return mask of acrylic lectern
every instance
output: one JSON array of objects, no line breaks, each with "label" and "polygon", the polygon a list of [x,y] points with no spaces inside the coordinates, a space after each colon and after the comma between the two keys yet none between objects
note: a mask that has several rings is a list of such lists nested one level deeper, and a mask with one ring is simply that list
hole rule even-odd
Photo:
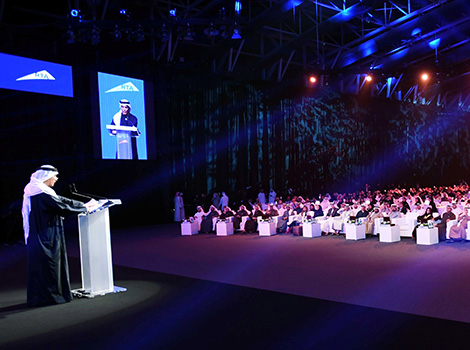
[{"label": "acrylic lectern", "polygon": [[82,287],[83,288],[71,291],[73,295],[79,297],[87,297],[91,298],[97,295],[103,295],[111,293],[122,292],[126,291],[125,288],[114,286],[112,260],[110,232],[109,207],[116,205],[121,204],[121,200],[101,200],[97,208],[86,214],[82,214],[78,215],[79,227],[80,257],[81,263]]},{"label": "acrylic lectern", "polygon": [[106,128],[111,131],[116,131],[115,137],[116,135],[117,153],[117,159],[133,159],[132,146],[132,132],[137,133],[138,131],[137,127],[133,126],[127,126],[107,125]]}]

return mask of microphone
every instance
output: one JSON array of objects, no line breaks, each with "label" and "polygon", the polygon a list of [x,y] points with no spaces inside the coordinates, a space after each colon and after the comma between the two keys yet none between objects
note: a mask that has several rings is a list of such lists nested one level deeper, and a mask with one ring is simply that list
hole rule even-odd
[{"label": "microphone", "polygon": [[94,199],[101,199],[108,200],[106,197],[95,195],[77,191],[75,183],[73,183],[69,185],[70,191],[73,194],[84,198],[88,198],[89,200]]},{"label": "microphone", "polygon": [[83,195],[77,192],[76,188],[74,183],[73,183],[69,185],[70,193],[77,196],[88,199],[89,200],[93,199],[94,198],[84,195]]}]

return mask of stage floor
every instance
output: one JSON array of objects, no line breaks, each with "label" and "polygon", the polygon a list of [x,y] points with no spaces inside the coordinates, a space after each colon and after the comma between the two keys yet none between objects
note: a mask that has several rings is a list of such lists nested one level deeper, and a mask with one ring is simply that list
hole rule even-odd
[{"label": "stage floor", "polygon": [[[238,234],[226,237],[218,237],[212,234],[189,236],[180,236],[178,224],[141,228],[129,234],[117,229],[113,236],[114,264],[176,275],[327,300],[470,323],[470,299],[465,291],[470,284],[470,242],[465,244],[444,242],[429,246],[417,245],[413,239],[406,238],[396,243],[380,243],[377,236],[358,241],[348,241],[342,236],[326,236],[315,238],[307,238],[288,235],[278,235],[266,237],[250,234]],[[78,257],[78,244],[68,248],[71,255]]]},{"label": "stage floor", "polygon": [[[128,288],[128,292],[89,299],[76,299],[70,303],[49,307],[29,309],[25,307],[26,263],[24,246],[0,247],[0,278],[7,283],[0,290],[0,348],[29,348],[33,345],[77,349],[92,344],[92,348],[194,348],[198,349],[219,348],[325,348],[392,349],[413,346],[436,348],[463,348],[470,318],[470,303],[466,289],[470,279],[470,244],[440,244],[432,246],[418,246],[410,239],[391,244],[379,243],[376,237],[361,241],[347,241],[342,237],[305,238],[288,235],[261,237],[254,235],[237,235],[226,237],[211,235],[179,236],[179,224],[113,230],[112,237],[115,284]],[[67,240],[73,289],[80,287],[80,271],[77,238]]]}]

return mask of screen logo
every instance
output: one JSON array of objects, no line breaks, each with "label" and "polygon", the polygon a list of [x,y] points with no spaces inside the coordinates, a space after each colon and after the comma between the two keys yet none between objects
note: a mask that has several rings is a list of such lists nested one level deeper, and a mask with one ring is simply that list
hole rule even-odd
[{"label": "screen logo", "polygon": [[110,89],[106,91],[105,92],[105,93],[114,92],[138,92],[139,90],[132,82],[129,82],[122,84]]},{"label": "screen logo", "polygon": [[16,81],[31,80],[55,80],[55,77],[47,71],[45,70],[40,70],[42,71],[35,72],[16,79]]}]

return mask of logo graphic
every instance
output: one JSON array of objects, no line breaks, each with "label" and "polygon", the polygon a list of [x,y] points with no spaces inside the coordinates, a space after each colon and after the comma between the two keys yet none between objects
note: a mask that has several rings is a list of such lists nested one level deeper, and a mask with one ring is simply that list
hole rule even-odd
[{"label": "logo graphic", "polygon": [[114,92],[124,92],[122,91],[129,92],[137,92],[139,91],[137,87],[131,82],[127,82],[127,83],[122,84],[110,89],[106,91],[105,92],[105,93]]},{"label": "logo graphic", "polygon": [[55,80],[55,77],[45,70],[40,70],[42,71],[35,72],[16,79],[16,81],[31,80]]}]

